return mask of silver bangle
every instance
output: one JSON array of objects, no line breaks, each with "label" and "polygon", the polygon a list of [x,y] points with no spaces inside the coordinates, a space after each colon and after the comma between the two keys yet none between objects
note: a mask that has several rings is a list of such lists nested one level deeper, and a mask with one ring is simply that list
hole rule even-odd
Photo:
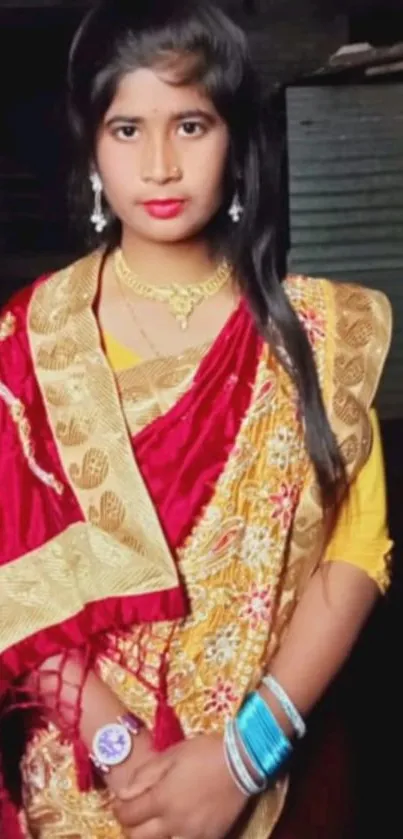
[{"label": "silver bangle", "polygon": [[306,730],[306,726],[304,721],[297,709],[282,687],[274,677],[270,675],[263,677],[262,682],[272,693],[278,701],[289,720],[292,724],[298,738],[304,737]]},{"label": "silver bangle", "polygon": [[265,790],[265,783],[257,783],[250,774],[242,758],[237,741],[235,723],[233,720],[229,720],[226,724],[224,742],[224,749],[227,765],[231,775],[237,786],[243,793],[247,797],[256,795]]}]

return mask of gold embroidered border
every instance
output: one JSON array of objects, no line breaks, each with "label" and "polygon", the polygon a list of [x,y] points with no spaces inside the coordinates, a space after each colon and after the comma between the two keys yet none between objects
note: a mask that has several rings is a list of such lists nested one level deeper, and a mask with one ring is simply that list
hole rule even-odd
[{"label": "gold embroidered border", "polygon": [[[339,283],[326,284],[327,293],[332,295],[335,321],[335,351],[332,372],[333,377],[331,399],[331,420],[334,424],[337,436],[344,430],[344,442],[349,439],[351,429],[358,421],[358,407],[366,415],[368,424],[368,412],[377,390],[387,354],[390,347],[392,331],[392,316],[390,303],[383,293],[357,286]],[[364,460],[368,453],[370,442],[364,435]],[[356,466],[361,465],[359,458]]]},{"label": "gold embroidered border", "polygon": [[133,436],[138,433],[150,423],[170,410],[192,385],[196,373],[204,355],[208,349],[208,345],[188,350],[179,356],[167,357],[144,361],[134,367],[116,372],[117,385],[123,404],[126,421]]},{"label": "gold embroidered border", "polygon": [[96,319],[92,308],[97,291],[103,255],[97,252],[54,275],[36,288],[31,301],[28,320],[28,331],[37,379],[43,395],[48,417],[65,471],[86,519],[123,545],[133,548],[132,561],[149,568],[158,566],[161,578],[176,580],[175,564],[150,497],[136,463],[113,374],[103,353]]},{"label": "gold embroidered border", "polygon": [[88,604],[109,598],[147,594],[167,590],[177,585],[176,575],[157,563],[134,562],[132,549],[119,543],[110,535],[86,523],[79,523],[72,526],[47,544],[0,569],[0,589],[2,593],[0,653],[12,647],[24,639],[75,616]]},{"label": "gold embroidered border", "polygon": [[12,392],[4,383],[0,381],[0,399],[5,403],[16,428],[24,456],[32,473],[43,483],[51,488],[59,495],[63,494],[64,488],[62,484],[56,479],[55,475],[42,469],[36,460],[32,436],[31,426],[26,416],[24,405]]}]

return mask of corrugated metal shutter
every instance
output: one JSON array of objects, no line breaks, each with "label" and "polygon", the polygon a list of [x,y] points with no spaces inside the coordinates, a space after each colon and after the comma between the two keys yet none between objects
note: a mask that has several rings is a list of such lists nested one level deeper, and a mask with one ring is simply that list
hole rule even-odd
[{"label": "corrugated metal shutter", "polygon": [[334,87],[297,87],[289,89],[287,99],[289,138],[291,251],[289,262],[290,270],[342,280],[348,280],[384,290],[391,300],[394,312],[395,329],[391,352],[378,400],[382,418],[403,418],[403,385],[401,381],[403,370],[403,85],[399,84],[357,85]]}]

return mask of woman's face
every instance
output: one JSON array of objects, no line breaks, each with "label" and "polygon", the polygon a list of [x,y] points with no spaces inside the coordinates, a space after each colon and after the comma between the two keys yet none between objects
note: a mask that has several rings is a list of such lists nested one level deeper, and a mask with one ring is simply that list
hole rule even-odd
[{"label": "woman's face", "polygon": [[222,203],[224,174],[229,150],[229,135],[227,127],[208,98],[196,86],[172,85],[151,69],[138,69],[125,76],[120,83],[113,101],[105,116],[97,137],[96,159],[108,202],[126,229],[143,239],[159,242],[175,243],[197,235],[212,218]]}]

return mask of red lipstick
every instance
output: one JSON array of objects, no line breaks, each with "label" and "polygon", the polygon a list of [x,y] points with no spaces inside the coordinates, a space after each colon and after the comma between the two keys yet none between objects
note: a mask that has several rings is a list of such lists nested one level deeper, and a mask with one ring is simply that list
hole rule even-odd
[{"label": "red lipstick", "polygon": [[165,200],[158,200],[146,202],[143,205],[148,214],[153,218],[165,220],[166,219],[171,219],[177,217],[183,211],[185,204],[185,200],[175,199],[169,199]]}]

